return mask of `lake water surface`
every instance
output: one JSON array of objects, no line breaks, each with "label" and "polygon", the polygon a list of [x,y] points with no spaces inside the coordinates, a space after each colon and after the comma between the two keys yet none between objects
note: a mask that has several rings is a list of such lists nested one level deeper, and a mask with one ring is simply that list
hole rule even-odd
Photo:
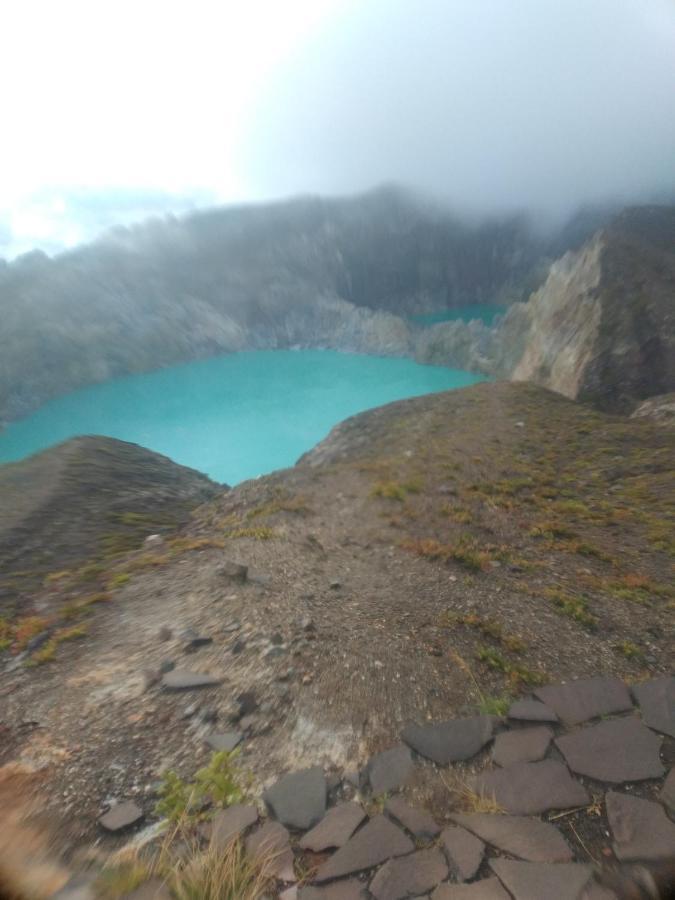
[{"label": "lake water surface", "polygon": [[143,375],[120,378],[55,399],[29,417],[8,426],[0,435],[0,463],[16,460],[75,435],[99,434],[137,443],[208,474],[214,480],[231,484],[296,463],[299,456],[325,437],[334,424],[355,413],[402,398],[466,386],[484,379],[479,375],[441,367],[419,365],[409,360],[345,354],[331,351],[310,350],[304,351],[255,351],[232,354],[172,367]]}]

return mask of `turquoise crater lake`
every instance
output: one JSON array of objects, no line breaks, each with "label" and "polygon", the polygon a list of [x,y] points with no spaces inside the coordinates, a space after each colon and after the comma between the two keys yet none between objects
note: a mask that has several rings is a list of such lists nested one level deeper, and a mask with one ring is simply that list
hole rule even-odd
[{"label": "turquoise crater lake", "polygon": [[321,440],[337,422],[361,411],[399,399],[470,385],[484,379],[480,375],[441,367],[419,365],[407,359],[377,357],[316,350],[295,351],[255,351],[236,353],[164,369],[147,374],[120,378],[60,397],[25,419],[9,425],[0,435],[0,463],[15,461],[68,438],[85,434],[99,434],[137,443],[205,473],[217,481],[232,484],[294,464],[300,455]]}]

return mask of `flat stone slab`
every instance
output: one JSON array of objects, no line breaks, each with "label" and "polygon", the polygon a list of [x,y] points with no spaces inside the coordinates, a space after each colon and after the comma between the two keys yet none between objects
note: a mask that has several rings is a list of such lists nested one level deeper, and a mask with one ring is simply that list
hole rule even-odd
[{"label": "flat stone slab", "polygon": [[384,810],[408,831],[418,838],[430,839],[435,837],[442,831],[429,812],[423,809],[411,806],[400,797],[394,797],[386,802]]},{"label": "flat stone slab", "polygon": [[522,699],[514,702],[509,709],[507,714],[509,719],[535,722],[547,722],[554,723],[558,722],[558,718],[555,712],[543,702],[531,699]]},{"label": "flat stone slab", "polygon": [[557,738],[555,742],[572,771],[600,781],[619,783],[661,777],[665,771],[660,760],[660,748],[662,740],[633,716],[603,722]]},{"label": "flat stone slab", "polygon": [[129,893],[124,895],[124,900],[172,900],[172,896],[166,884],[159,878],[151,878]]},{"label": "flat stone slab", "polygon": [[431,900],[511,900],[510,896],[502,886],[500,881],[496,877],[483,879],[469,884],[443,884],[436,888],[431,896]]},{"label": "flat stone slab", "polygon": [[579,782],[572,778],[566,766],[554,760],[545,760],[537,763],[517,763],[511,766],[482,773],[474,778],[471,785],[472,789],[485,797],[492,798],[508,813],[516,815],[537,815],[552,809],[563,809],[586,805],[591,801],[588,793]]},{"label": "flat stone slab", "polygon": [[398,746],[382,752],[372,757],[366,770],[373,794],[378,795],[393,792],[407,785],[414,770],[414,765],[409,748],[403,745]]},{"label": "flat stone slab", "polygon": [[403,741],[421,755],[440,765],[446,765],[452,762],[464,761],[474,756],[491,740],[493,733],[493,719],[489,716],[478,716],[469,718],[454,720],[423,726],[413,724],[407,725],[402,734]]},{"label": "flat stone slab", "polygon": [[553,685],[537,688],[534,692],[536,696],[553,710],[565,725],[572,726],[596,717],[631,710],[633,706],[629,692],[625,684],[620,679],[613,677],[599,676],[594,678],[576,680],[563,684]]},{"label": "flat stone slab", "polygon": [[290,845],[289,834],[286,828],[278,822],[268,822],[248,837],[245,842],[246,853],[253,859],[267,859],[267,871],[281,880],[287,882],[296,882],[293,863],[294,859],[293,852]]},{"label": "flat stone slab", "polygon": [[210,734],[206,738],[206,742],[213,751],[220,752],[232,752],[239,744],[243,739],[244,736],[242,732],[226,732]]},{"label": "flat stone slab", "polygon": [[479,837],[484,841],[500,850],[527,861],[555,863],[572,861],[573,853],[560,832],[553,824],[533,818],[516,816],[484,814],[452,814],[451,820]]},{"label": "flat stone slab", "polygon": [[660,801],[673,812],[675,812],[675,765],[670,771],[665,781],[659,796]]},{"label": "flat stone slab", "polygon": [[555,898],[555,900],[577,900],[584,887],[591,879],[593,870],[590,865],[574,863],[551,864],[514,861],[505,859],[494,859],[489,861],[492,869],[515,900],[544,900],[544,898]]},{"label": "flat stone slab", "polygon": [[211,825],[211,844],[220,849],[224,849],[231,841],[239,836],[249,827],[258,821],[258,812],[255,807],[238,804],[217,812],[213,818]]},{"label": "flat stone slab", "polygon": [[668,817],[664,809],[660,804],[625,794],[609,791],[606,796],[606,809],[608,821],[614,838],[613,848],[617,858],[623,861],[638,860],[656,860],[673,857],[675,853],[675,824]]},{"label": "flat stone slab", "polygon": [[207,674],[193,672],[184,670],[175,669],[163,675],[161,684],[164,689],[171,691],[175,691],[188,690],[208,687],[221,684],[223,679],[219,677]]},{"label": "flat stone slab", "polygon": [[99,824],[106,830],[110,832],[117,832],[132,826],[141,820],[144,815],[143,811],[132,801],[125,801],[114,806],[106,813],[99,818]]},{"label": "flat stone slab", "polygon": [[454,874],[459,880],[466,881],[474,877],[482,862],[485,849],[484,843],[478,838],[462,827],[456,826],[445,828],[441,834],[441,842]]},{"label": "flat stone slab", "polygon": [[319,822],[324,816],[326,809],[327,786],[323,770],[317,766],[284,776],[263,794],[263,798],[274,815],[282,824],[301,830],[307,830]]},{"label": "flat stone slab", "polygon": [[546,754],[553,735],[551,729],[544,726],[502,732],[496,736],[493,750],[493,760],[495,764],[504,767],[520,761],[531,762],[542,760]]},{"label": "flat stone slab", "polygon": [[307,886],[300,889],[298,897],[298,900],[366,900],[366,894],[365,885],[361,882],[355,879],[350,879],[321,887],[311,886]]},{"label": "flat stone slab", "polygon": [[663,676],[633,687],[632,691],[640,707],[644,723],[651,728],[675,738],[675,676]]},{"label": "flat stone slab", "polygon": [[411,840],[384,815],[377,815],[372,819],[326,862],[319,869],[314,880],[318,883],[340,877],[356,873],[382,863],[389,859],[409,853],[415,849]]},{"label": "flat stone slab", "polygon": [[370,892],[376,900],[405,900],[435,887],[448,875],[448,866],[442,852],[435,848],[418,851],[407,856],[391,859],[379,869],[370,884]]},{"label": "flat stone slab", "polygon": [[366,817],[366,813],[358,803],[352,802],[346,802],[329,809],[322,820],[300,840],[299,845],[302,849],[308,849],[314,852],[320,852],[327,849],[342,847],[349,839],[357,828]]}]

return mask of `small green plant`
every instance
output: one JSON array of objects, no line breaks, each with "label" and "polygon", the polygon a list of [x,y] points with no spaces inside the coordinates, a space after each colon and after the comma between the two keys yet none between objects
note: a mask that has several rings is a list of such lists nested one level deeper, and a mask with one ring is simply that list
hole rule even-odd
[{"label": "small green plant", "polygon": [[416,481],[410,481],[405,483],[401,483],[393,481],[382,481],[376,483],[371,492],[371,496],[403,502],[409,493],[415,494],[420,492],[422,486]]},{"label": "small green plant", "polygon": [[639,660],[643,658],[643,651],[635,644],[629,640],[625,640],[617,644],[614,649],[628,660]]},{"label": "small green plant", "polygon": [[239,783],[241,776],[234,763],[238,751],[229,752],[223,751],[212,754],[211,760],[207,766],[197,771],[193,782],[186,782],[172,770],[166,773],[159,791],[160,798],[156,807],[157,813],[176,824],[202,815],[207,808],[223,808],[241,802],[244,798],[244,792]]},{"label": "small green plant", "polygon": [[272,528],[265,526],[257,527],[240,527],[231,529],[224,534],[226,538],[234,539],[243,538],[250,538],[258,540],[267,540],[275,537],[276,533]]},{"label": "small green plant", "polygon": [[500,696],[494,696],[484,695],[481,699],[477,706],[478,711],[484,715],[492,715],[502,717],[507,715],[509,709],[513,702],[513,698],[508,694],[504,694]]},{"label": "small green plant", "polygon": [[113,590],[120,587],[129,582],[131,578],[131,573],[121,572],[123,573],[117,573],[111,576],[107,583],[108,590]]},{"label": "small green plant", "polygon": [[26,666],[33,667],[53,661],[55,657],[59,645],[64,642],[85,637],[88,632],[86,626],[80,625],[58,629],[26,662]]},{"label": "small green plant", "polygon": [[598,618],[589,612],[586,599],[583,597],[569,594],[557,588],[549,588],[544,591],[544,595],[553,602],[557,611],[562,615],[564,615],[592,630],[596,628],[598,623]]}]

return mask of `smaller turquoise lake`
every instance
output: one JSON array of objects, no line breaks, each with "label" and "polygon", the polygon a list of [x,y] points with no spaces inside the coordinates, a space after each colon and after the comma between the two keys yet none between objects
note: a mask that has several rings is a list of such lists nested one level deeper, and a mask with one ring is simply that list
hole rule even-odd
[{"label": "smaller turquoise lake", "polygon": [[505,313],[508,307],[502,305],[486,304],[472,304],[439,311],[434,313],[411,316],[410,321],[418,325],[429,326],[443,322],[456,320],[469,321],[477,319],[487,325],[491,325],[496,317]]},{"label": "smaller turquoise lake", "polygon": [[304,351],[256,351],[237,353],[159,370],[148,374],[120,378],[55,399],[30,416],[7,427],[0,435],[0,463],[14,461],[76,435],[99,434],[137,443],[205,473],[217,481],[232,484],[294,464],[300,456],[323,438],[337,422],[358,412],[399,399],[462,387],[484,380],[482,376],[459,370],[419,365],[409,360],[346,354],[331,351],[310,350]]}]

